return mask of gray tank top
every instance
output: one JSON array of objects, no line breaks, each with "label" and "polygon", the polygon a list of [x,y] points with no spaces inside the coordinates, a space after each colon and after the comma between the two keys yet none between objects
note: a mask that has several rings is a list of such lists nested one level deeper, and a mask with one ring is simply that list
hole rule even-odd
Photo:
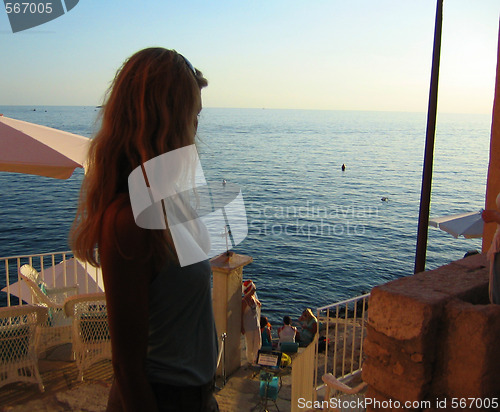
[{"label": "gray tank top", "polygon": [[215,377],[218,348],[218,344],[212,305],[211,290],[211,268],[208,260],[191,265],[182,267],[171,264],[165,266],[151,283],[149,298],[149,335],[147,361],[146,365],[148,378],[151,382],[159,382],[177,386],[196,386],[203,385],[211,381]]}]

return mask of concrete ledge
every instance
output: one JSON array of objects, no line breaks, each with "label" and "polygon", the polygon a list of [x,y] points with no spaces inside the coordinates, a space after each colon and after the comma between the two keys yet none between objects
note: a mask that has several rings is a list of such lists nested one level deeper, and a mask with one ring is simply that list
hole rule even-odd
[{"label": "concrete ledge", "polygon": [[[382,368],[390,370],[392,376],[398,381],[405,381],[412,385],[423,380],[427,381],[431,378],[433,370],[432,364],[423,361],[425,354],[421,352],[417,352],[413,350],[413,346],[411,342],[399,341],[388,337],[380,333],[368,326],[370,338],[365,341],[364,351],[365,355],[373,359],[373,363],[378,369]],[[370,379],[370,373],[365,372],[367,379]]]},{"label": "concrete ledge", "polygon": [[369,384],[370,388],[376,389],[379,394],[384,394],[383,398],[405,401],[418,401],[425,398],[428,391],[428,385],[419,385],[419,382],[406,375],[397,375],[393,373],[394,368],[399,368],[397,364],[388,368],[383,367],[375,361],[367,363],[363,366],[363,380]]},{"label": "concrete ledge", "polygon": [[374,288],[370,296],[367,335],[365,342],[366,359],[363,368],[363,379],[369,384],[371,392],[381,399],[393,399],[403,403],[409,401],[434,400],[438,397],[500,397],[500,352],[496,349],[500,340],[500,305],[488,305],[488,263],[484,255],[474,255],[433,270],[402,278]]},{"label": "concrete ledge", "polygon": [[456,397],[462,396],[473,397],[492,397],[500,395],[500,352],[498,348],[500,340],[500,305],[476,305],[456,299],[447,304],[442,324],[442,337],[438,345],[438,354],[432,391],[437,395],[445,393],[449,396]]}]

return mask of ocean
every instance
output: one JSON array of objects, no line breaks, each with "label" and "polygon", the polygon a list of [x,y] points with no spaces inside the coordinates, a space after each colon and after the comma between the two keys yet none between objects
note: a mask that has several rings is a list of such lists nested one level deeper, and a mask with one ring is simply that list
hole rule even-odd
[{"label": "ocean", "polygon": [[[287,313],[296,319],[305,307],[315,308],[368,292],[374,286],[412,273],[414,265],[426,124],[426,113],[204,108],[201,114],[198,133],[200,158],[206,179],[210,182],[227,181],[238,185],[242,191],[247,214],[248,236],[233,251],[253,257],[253,262],[244,268],[244,277],[255,281],[263,312],[276,326]],[[24,254],[69,250],[67,237],[75,212],[83,171],[79,168],[67,181],[9,173],[0,173],[0,257]],[[437,123],[431,208],[431,217],[479,210],[484,206],[492,115],[439,114]],[[0,106],[0,112],[6,116],[40,124],[91,137],[96,128],[97,107]],[[481,239],[457,239],[435,228],[429,228],[426,269],[432,269],[463,257],[467,251],[481,248]]]}]

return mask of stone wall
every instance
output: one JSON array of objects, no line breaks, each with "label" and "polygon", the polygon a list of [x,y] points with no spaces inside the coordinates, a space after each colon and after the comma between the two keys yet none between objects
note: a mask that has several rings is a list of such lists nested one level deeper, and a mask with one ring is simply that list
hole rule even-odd
[{"label": "stone wall", "polygon": [[397,400],[402,403],[426,400],[433,402],[437,399],[447,399],[450,411],[452,398],[463,397],[500,398],[500,305],[488,305],[488,265],[484,255],[475,255],[439,268],[396,280],[374,288],[371,293],[368,312],[369,316],[365,344],[366,358],[363,367],[363,380],[370,385],[366,396],[382,401]]}]

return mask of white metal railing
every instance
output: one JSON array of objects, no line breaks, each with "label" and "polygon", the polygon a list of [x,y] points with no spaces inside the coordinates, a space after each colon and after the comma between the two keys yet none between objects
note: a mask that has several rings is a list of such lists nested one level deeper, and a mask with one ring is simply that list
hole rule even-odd
[{"label": "white metal railing", "polygon": [[307,349],[294,359],[292,365],[292,411],[298,411],[300,399],[307,401],[316,401],[318,397],[318,392],[325,386],[321,378],[325,373],[331,373],[337,378],[342,381],[351,377],[361,370],[363,359],[363,342],[366,335],[366,326],[368,314],[368,305],[369,293],[361,296],[318,308],[316,312],[320,327],[313,344],[308,345]]},{"label": "white metal railing", "polygon": [[[342,380],[361,370],[363,359],[363,344],[366,333],[366,326],[368,314],[368,304],[369,294],[356,297],[316,309],[317,316],[321,326],[319,335],[327,337],[323,348],[316,352],[314,373],[314,379],[316,392],[324,386],[321,378],[322,374],[331,373],[337,378]],[[320,339],[318,346],[322,344]]]},{"label": "white metal railing", "polygon": [[25,264],[29,264],[41,273],[42,278],[48,285],[67,286],[78,284],[80,294],[89,293],[95,293],[103,290],[103,285],[101,271],[85,262],[82,262],[75,259],[71,251],[65,251],[28,255],[23,255],[7,257],[0,257],[0,289],[5,289],[0,295],[0,306],[4,306],[23,305],[22,299],[17,298],[22,296],[26,302],[26,296],[23,296],[22,284],[19,280],[18,272],[20,267]]}]

